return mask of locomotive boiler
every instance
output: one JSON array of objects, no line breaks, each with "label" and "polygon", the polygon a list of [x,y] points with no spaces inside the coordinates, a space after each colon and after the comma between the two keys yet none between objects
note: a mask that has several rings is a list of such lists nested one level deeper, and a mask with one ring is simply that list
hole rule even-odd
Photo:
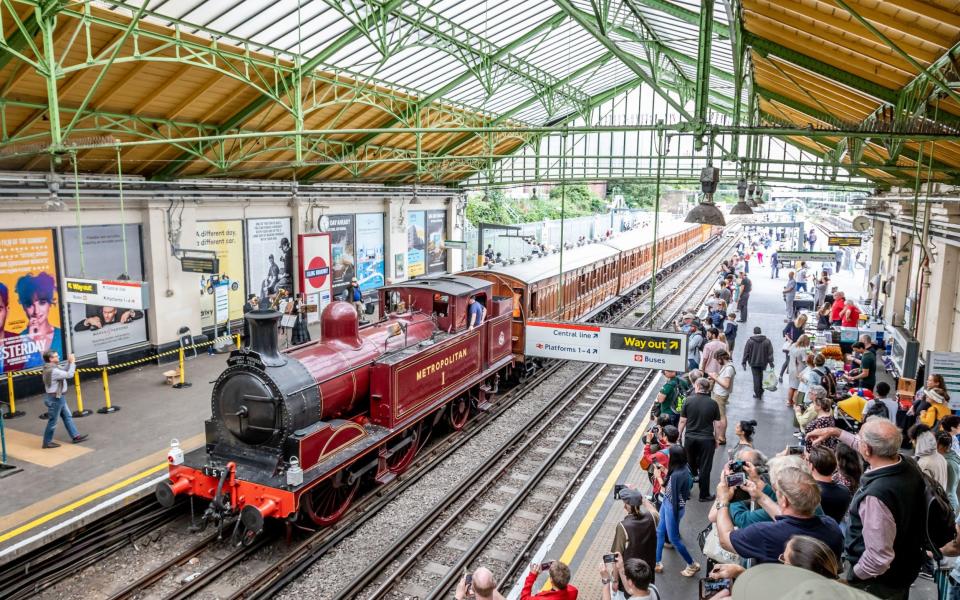
[{"label": "locomotive boiler", "polygon": [[[262,529],[265,518],[307,519],[320,526],[335,522],[348,507],[362,480],[385,483],[407,468],[429,432],[445,418],[454,429],[464,426],[471,407],[488,403],[500,373],[510,366],[510,299],[491,296],[489,282],[468,277],[454,276],[420,280],[380,289],[381,318],[376,324],[361,328],[353,305],[334,301],[321,312],[321,338],[282,352],[278,349],[277,328],[281,314],[267,308],[250,312],[250,346],[233,351],[214,385],[204,447],[187,454],[171,451],[169,480],[160,483],[155,492],[160,503],[171,506],[179,495],[210,499],[201,523],[222,526],[228,518],[240,516],[236,527],[250,538]],[[465,327],[468,298],[473,298],[487,306],[488,320],[472,330]]]}]

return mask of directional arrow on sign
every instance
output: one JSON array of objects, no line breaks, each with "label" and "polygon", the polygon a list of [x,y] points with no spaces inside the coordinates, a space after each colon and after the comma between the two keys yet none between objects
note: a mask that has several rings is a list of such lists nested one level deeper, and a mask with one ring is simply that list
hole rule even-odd
[{"label": "directional arrow on sign", "polygon": [[677,340],[671,340],[670,342],[669,349],[671,350],[675,350],[679,348],[679,341]]}]

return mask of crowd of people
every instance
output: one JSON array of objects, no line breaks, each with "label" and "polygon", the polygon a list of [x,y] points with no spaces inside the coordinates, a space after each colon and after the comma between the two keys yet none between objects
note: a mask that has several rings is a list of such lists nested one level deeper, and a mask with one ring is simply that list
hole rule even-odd
[{"label": "crowd of people", "polygon": [[[831,350],[816,334],[834,326],[857,327],[861,310],[844,292],[830,285],[831,272],[815,275],[802,264],[788,272],[789,288],[813,294],[813,305],[798,311],[791,305],[776,343],[759,326],[741,334],[738,326],[746,321],[751,292],[750,267],[760,268],[772,240],[764,235],[737,244],[737,253],[722,263],[717,284],[700,310],[686,309],[675,327],[688,335],[687,372],[664,371],[664,381],[654,399],[649,430],[645,432],[639,465],[648,478],[650,494],[642,492],[648,482],[619,486],[614,493],[625,509],[610,551],[598,565],[602,597],[667,599],[654,582],[665,571],[664,552],[674,552],[684,562],[677,575],[700,578],[702,598],[778,598],[787,591],[809,594],[802,597],[906,599],[919,576],[935,577],[941,598],[960,600],[960,559],[955,568],[943,557],[960,556],[958,485],[960,481],[960,417],[951,413],[944,378],[933,374],[910,401],[901,400],[878,370],[878,349],[870,334]],[[727,421],[730,402],[743,403],[733,392],[738,371],[751,371],[754,402],[779,389],[796,428],[775,456],[764,455],[753,442],[764,431],[757,419]],[[520,598],[576,599],[568,565],[553,561],[530,566]],[[699,539],[684,539],[680,531],[693,497],[710,506],[706,522],[693,525]],[[500,598],[495,589],[483,587],[495,580],[482,570],[472,573],[472,587],[477,598]],[[549,571],[549,583],[539,595],[532,588],[542,571]],[[775,274],[777,262],[775,249],[766,266]],[[469,587],[463,579],[457,598],[464,598]],[[735,362],[734,347],[743,347]],[[784,354],[779,360],[773,344]]]}]

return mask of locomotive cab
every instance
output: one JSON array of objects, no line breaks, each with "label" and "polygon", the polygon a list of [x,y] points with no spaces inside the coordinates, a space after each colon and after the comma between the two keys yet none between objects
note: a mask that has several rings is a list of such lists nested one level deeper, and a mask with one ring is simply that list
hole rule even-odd
[{"label": "locomotive cab", "polygon": [[461,331],[467,327],[467,318],[469,299],[473,298],[487,309],[487,319],[500,313],[499,303],[492,296],[490,282],[476,278],[460,276],[438,276],[411,280],[400,284],[380,288],[381,319],[408,311],[421,312],[431,315],[436,322],[438,330],[449,333]]}]

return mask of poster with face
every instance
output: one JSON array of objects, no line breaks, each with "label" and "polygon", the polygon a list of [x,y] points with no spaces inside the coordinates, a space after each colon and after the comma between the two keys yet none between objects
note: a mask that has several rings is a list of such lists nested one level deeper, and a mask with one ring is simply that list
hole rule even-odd
[{"label": "poster with face", "polygon": [[408,213],[408,220],[407,235],[408,239],[407,268],[408,275],[411,277],[422,275],[426,272],[425,253],[426,242],[425,241],[426,232],[425,227],[425,211],[412,211]]},{"label": "poster with face", "polygon": [[356,214],[357,277],[362,291],[370,290],[383,286],[385,281],[384,248],[384,217],[383,213]]},{"label": "poster with face", "polygon": [[[67,227],[63,229],[64,264],[67,277],[83,277],[89,279],[120,280],[124,278],[142,282],[143,274],[139,225],[129,223],[126,228],[126,267],[124,263],[124,251],[123,232],[120,225],[84,226],[82,230],[83,266],[80,260],[81,251],[80,232],[77,227]],[[75,354],[80,357],[145,342],[147,338],[145,311],[75,303],[69,303],[67,307],[68,322],[72,330],[72,347]]]},{"label": "poster with face", "polygon": [[287,218],[268,218],[266,219],[248,219],[246,230],[247,268],[247,278],[248,294],[257,294],[262,298],[273,296],[281,289],[286,290],[289,294],[293,294],[293,253],[291,241],[291,220]]},{"label": "poster with face", "polygon": [[[198,249],[215,251],[219,260],[221,275],[226,275],[230,280],[228,297],[230,306],[229,313],[229,320],[238,320],[243,318],[245,279],[243,244],[243,222],[239,220],[229,220],[227,221],[202,221],[197,223],[196,238],[196,245]],[[211,328],[214,324],[214,287],[206,274],[198,276],[201,299],[201,326]]]},{"label": "poster with face", "polygon": [[443,245],[446,234],[446,211],[440,210],[433,210],[426,213],[427,253],[427,270],[428,274],[442,273],[446,271],[446,251]]},{"label": "poster with face", "polygon": [[50,349],[63,355],[63,338],[57,290],[57,271],[53,232],[49,229],[0,231],[0,371],[5,373],[41,367],[43,363],[42,354]]},{"label": "poster with face", "polygon": [[357,276],[356,264],[355,215],[329,215],[327,232],[331,234],[331,246],[333,266],[333,292],[335,297],[340,298],[344,290],[350,283],[352,278]]}]

